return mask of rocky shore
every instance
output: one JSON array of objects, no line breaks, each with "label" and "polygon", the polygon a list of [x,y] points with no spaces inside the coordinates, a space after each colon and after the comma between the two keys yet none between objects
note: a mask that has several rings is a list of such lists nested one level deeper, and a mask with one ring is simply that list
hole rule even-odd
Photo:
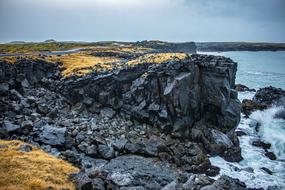
[{"label": "rocky shore", "polygon": [[14,64],[2,62],[0,66],[0,138],[21,140],[37,146],[49,153],[73,164],[81,169],[80,173],[69,176],[77,185],[77,189],[162,189],[166,190],[175,189],[246,189],[245,183],[224,175],[217,180],[212,180],[209,176],[216,176],[220,169],[209,162],[209,155],[219,155],[229,161],[236,162],[242,160],[238,139],[235,130],[240,120],[241,104],[237,98],[237,93],[234,89],[237,64],[230,59],[223,57],[193,54],[181,59],[176,58],[161,63],[149,62],[128,66],[105,73],[92,73],[85,76],[62,78],[60,64],[41,61],[20,59]]}]

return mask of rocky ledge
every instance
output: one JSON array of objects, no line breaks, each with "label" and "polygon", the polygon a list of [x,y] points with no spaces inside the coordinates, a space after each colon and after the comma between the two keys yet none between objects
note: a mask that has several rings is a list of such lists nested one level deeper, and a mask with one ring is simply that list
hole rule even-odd
[{"label": "rocky ledge", "polygon": [[225,176],[216,181],[206,176],[216,176],[219,172],[219,168],[211,165],[207,155],[219,155],[230,161],[238,161],[242,160],[238,139],[235,131],[240,119],[241,104],[237,98],[237,93],[234,89],[237,65],[229,58],[204,55],[191,55],[181,59],[174,59],[161,63],[150,62],[127,66],[122,69],[106,73],[92,73],[83,77],[61,78],[59,64],[19,59],[15,64],[9,64],[4,62],[0,64],[0,103],[1,107],[0,118],[0,137],[7,139],[19,139],[33,144],[56,156],[64,159],[81,168],[81,172],[70,177],[77,183],[79,189],[212,189],[218,187],[222,189],[246,189],[245,184]]}]

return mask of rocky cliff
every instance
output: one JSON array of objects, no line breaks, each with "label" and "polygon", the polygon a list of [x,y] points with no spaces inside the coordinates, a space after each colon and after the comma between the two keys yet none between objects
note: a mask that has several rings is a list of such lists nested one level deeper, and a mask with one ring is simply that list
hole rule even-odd
[{"label": "rocky cliff", "polygon": [[[238,140],[234,131],[240,119],[240,111],[241,107],[234,88],[237,65],[229,58],[204,55],[188,55],[181,58],[176,57],[158,63],[150,60],[136,64],[129,64],[107,73],[92,73],[82,77],[61,78],[59,64],[19,59],[16,63],[12,64],[4,62],[0,63],[0,138],[11,139],[20,139],[38,146],[50,153],[66,160],[81,168],[81,173],[72,177],[77,183],[79,189],[89,188],[98,189],[138,188],[143,189],[158,189],[169,187],[184,189],[193,186],[199,189],[204,186],[209,188],[217,183],[203,175],[193,175],[193,173],[202,173],[211,176],[217,175],[219,168],[212,166],[206,154],[219,155],[230,161],[237,161],[242,160]],[[238,185],[239,189],[245,189],[245,185],[225,177],[220,180],[233,185]]]},{"label": "rocky cliff", "polygon": [[[118,112],[126,114],[132,120],[136,120],[148,124],[174,136],[187,138],[197,141],[202,141],[207,149],[214,154],[218,153],[224,155],[226,149],[232,148],[239,152],[237,139],[231,135],[227,134],[232,132],[240,121],[240,103],[237,99],[237,92],[233,90],[235,81],[235,76],[237,65],[229,59],[222,57],[218,57],[202,55],[191,55],[185,59],[179,60],[174,60],[158,64],[152,63],[139,64],[132,67],[101,76],[88,76],[74,80],[68,80],[64,83],[63,90],[65,95],[70,98],[73,103],[77,103],[83,100],[90,100],[89,110],[93,110],[94,106],[101,107],[110,107]],[[233,158],[226,157],[230,160],[241,160],[240,156]],[[221,146],[214,151],[208,146]]]}]

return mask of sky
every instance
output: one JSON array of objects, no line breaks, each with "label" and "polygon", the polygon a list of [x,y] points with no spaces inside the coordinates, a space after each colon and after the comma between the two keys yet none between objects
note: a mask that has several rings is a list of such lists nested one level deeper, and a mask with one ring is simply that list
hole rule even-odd
[{"label": "sky", "polygon": [[43,41],[47,39],[53,39],[61,41],[110,41],[112,40],[121,41],[159,40],[180,42],[187,41],[242,41],[265,42],[285,42],[285,0],[0,0],[0,42],[19,41]]}]

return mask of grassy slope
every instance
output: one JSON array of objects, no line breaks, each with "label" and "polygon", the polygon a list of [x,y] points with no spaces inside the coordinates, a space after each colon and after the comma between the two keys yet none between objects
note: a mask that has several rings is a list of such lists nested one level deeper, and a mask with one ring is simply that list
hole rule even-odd
[{"label": "grassy slope", "polygon": [[64,161],[51,156],[39,149],[34,146],[32,152],[25,152],[18,150],[19,146],[24,143],[20,141],[10,141],[0,140],[0,146],[1,144],[0,153],[0,190],[32,190],[43,189],[48,187],[52,187],[56,190],[57,189],[68,188],[71,190],[75,189],[75,185],[71,182],[68,179],[69,174],[78,172],[78,169],[69,164]]}]

